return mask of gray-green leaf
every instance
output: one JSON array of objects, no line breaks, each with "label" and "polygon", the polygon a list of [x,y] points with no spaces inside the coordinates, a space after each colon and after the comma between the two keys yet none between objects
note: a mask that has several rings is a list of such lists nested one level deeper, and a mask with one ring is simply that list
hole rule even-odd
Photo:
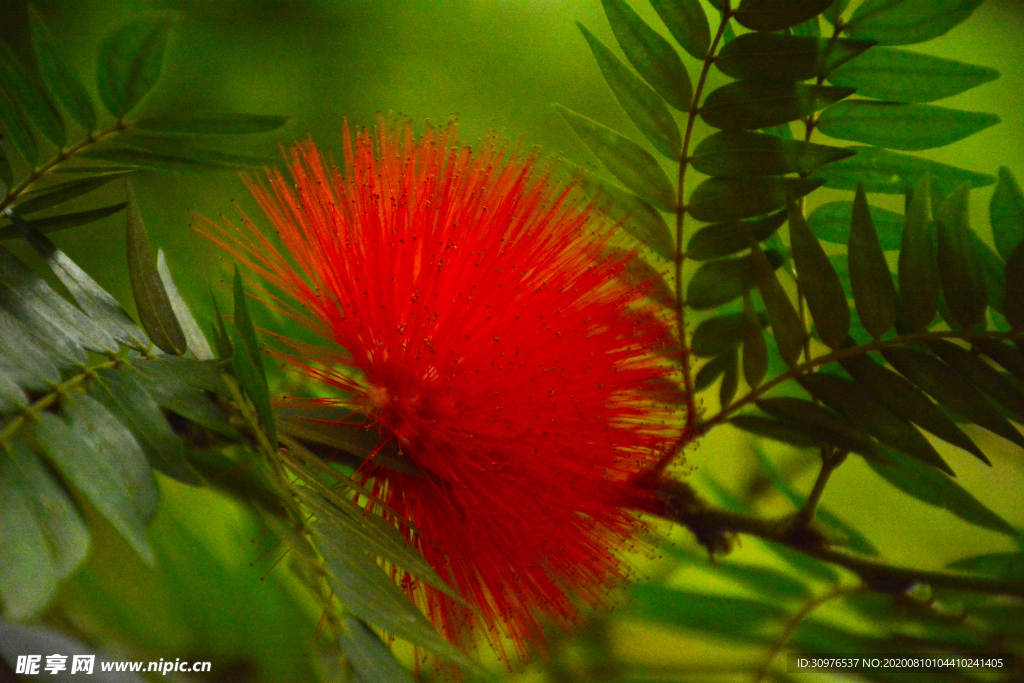
[{"label": "gray-green leaf", "polygon": [[11,102],[16,104],[47,139],[59,148],[63,147],[67,140],[63,120],[52,101],[38,86],[34,78],[25,70],[20,61],[4,41],[0,41],[0,90],[4,91]]}]

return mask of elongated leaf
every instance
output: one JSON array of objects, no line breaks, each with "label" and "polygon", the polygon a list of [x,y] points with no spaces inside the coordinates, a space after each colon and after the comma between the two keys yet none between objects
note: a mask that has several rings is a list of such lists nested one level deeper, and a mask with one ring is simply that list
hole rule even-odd
[{"label": "elongated leaf", "polygon": [[100,97],[108,111],[118,120],[132,110],[155,85],[161,72],[164,53],[172,22],[164,18],[147,17],[134,21],[111,32],[102,42],[99,53],[97,73],[97,85]]},{"label": "elongated leaf", "polygon": [[1010,170],[1006,166],[999,168],[999,181],[990,203],[990,219],[996,248],[1001,256],[1008,261],[1018,245],[1024,242],[1024,194]]},{"label": "elongated leaf", "polygon": [[[807,221],[815,237],[825,241],[840,244],[848,244],[853,213],[853,202],[834,201],[819,206],[808,216]],[[885,251],[894,251],[900,249],[904,225],[904,215],[869,205],[869,214],[876,231],[881,248]]]},{"label": "elongated leaf", "polygon": [[882,350],[884,357],[896,370],[952,412],[1024,448],[1024,437],[997,411],[987,401],[973,386],[966,384],[954,370],[937,358],[909,348],[891,347]]},{"label": "elongated leaf", "polygon": [[935,316],[938,306],[940,284],[936,249],[930,219],[930,177],[926,174],[920,185],[914,193],[908,208],[898,265],[898,278],[900,289],[900,317],[914,330],[925,330]]},{"label": "elongated leaf", "polygon": [[605,181],[589,171],[573,165],[573,173],[579,185],[594,201],[606,215],[619,223],[624,230],[666,260],[670,261],[674,260],[675,242],[662,215],[648,203],[631,192],[624,190],[613,183]]},{"label": "elongated leaf", "polygon": [[41,348],[31,331],[13,315],[0,308],[0,371],[17,386],[38,391],[46,390],[52,385],[60,382],[60,374],[49,354]]},{"label": "elongated leaf", "polygon": [[720,71],[737,79],[789,81],[800,81],[827,75],[839,65],[855,57],[873,45],[871,41],[858,41],[846,39],[830,40],[781,34],[753,32],[739,36],[721,50],[715,64]]},{"label": "elongated leaf", "polygon": [[203,135],[231,135],[252,134],[272,131],[280,128],[288,121],[288,117],[275,115],[263,115],[227,112],[216,112],[204,114],[170,115],[143,118],[133,122],[133,127],[152,133],[186,136]]},{"label": "elongated leaf", "polygon": [[233,339],[235,352],[232,359],[235,373],[244,392],[252,400],[262,424],[268,435],[271,444],[276,444],[276,426],[271,406],[268,385],[254,326],[246,304],[246,294],[239,270],[236,264],[233,281],[234,327],[236,334]]},{"label": "elongated leaf", "polygon": [[[267,165],[274,162],[267,158],[234,154],[184,145],[178,141],[162,141],[156,137],[145,141],[148,146],[111,144],[86,150],[80,153],[80,157],[112,162],[130,168],[144,168],[165,171],[171,170],[183,173],[216,170],[235,170]],[[172,146],[166,143],[173,142]]]},{"label": "elongated leaf", "polygon": [[123,177],[123,172],[116,172],[99,176],[72,181],[49,188],[45,188],[38,194],[17,204],[16,208],[19,215],[25,215],[60,204],[93,191]]},{"label": "elongated leaf", "polygon": [[62,403],[62,409],[69,421],[65,422],[51,413],[43,413],[30,425],[31,432],[51,463],[111,524],[143,559],[150,563],[154,560],[146,536],[146,528],[155,511],[158,497],[152,473],[141,450],[130,433],[99,404],[86,395],[67,396]]},{"label": "elongated leaf", "polygon": [[362,682],[372,681],[376,683],[414,683],[413,679],[397,660],[392,652],[380,639],[377,634],[363,622],[352,617],[344,617],[344,629],[340,637],[342,651],[356,673],[357,678]]},{"label": "elongated leaf", "polygon": [[588,118],[560,106],[554,105],[577,134],[611,172],[629,189],[648,200],[655,206],[667,212],[674,212],[676,203],[675,192],[665,172],[648,152],[618,133]]},{"label": "elongated leaf", "polygon": [[735,19],[742,25],[755,31],[777,31],[794,26],[820,14],[830,5],[832,0],[791,0],[781,3],[776,0],[743,0],[735,13]]},{"label": "elongated leaf", "polygon": [[694,378],[694,389],[697,391],[702,391],[710,386],[721,376],[725,373],[730,364],[735,365],[737,358],[734,346],[705,364],[701,368],[696,374]]},{"label": "elongated leaf", "polygon": [[704,261],[731,255],[749,248],[751,241],[762,242],[771,237],[786,220],[786,211],[780,211],[764,217],[745,221],[736,220],[716,223],[703,227],[692,236],[687,247],[687,257],[699,261]]},{"label": "elongated leaf", "polygon": [[946,568],[989,576],[1006,580],[1024,581],[1024,555],[1019,552],[1006,552],[1004,553],[988,553],[957,560],[946,565]]},{"label": "elongated leaf", "polygon": [[1004,314],[1011,325],[1017,329],[1024,327],[1024,241],[1022,241],[1010,256],[1006,263],[1004,294]]},{"label": "elongated leaf", "polygon": [[646,24],[624,0],[601,0],[615,36],[628,59],[640,74],[666,102],[681,111],[689,111],[693,94],[690,78],[677,53],[668,42]]},{"label": "elongated leaf", "polygon": [[761,320],[755,310],[749,293],[744,293],[743,300],[743,322],[742,326],[743,342],[743,349],[742,362],[745,380],[750,387],[757,387],[764,378],[767,372],[769,359]]},{"label": "elongated leaf", "polygon": [[867,0],[856,9],[844,29],[852,37],[878,41],[881,45],[900,45],[918,43],[940,36],[967,19],[983,0]]},{"label": "elongated leaf", "polygon": [[785,207],[788,200],[797,199],[809,193],[822,185],[822,181],[804,178],[734,178],[712,177],[701,183],[691,194],[687,210],[693,217],[706,222],[724,222],[760,216]]},{"label": "elongated leaf", "polygon": [[843,148],[832,147],[795,140],[785,140],[768,134],[740,131],[721,131],[704,139],[694,150],[691,163],[696,170],[710,176],[773,176],[812,170],[826,164],[852,156],[854,153]]},{"label": "elongated leaf", "polygon": [[676,40],[690,55],[699,60],[704,60],[710,47],[711,39],[709,23],[700,0],[651,0],[652,5]]},{"label": "elongated leaf", "polygon": [[13,379],[4,371],[4,367],[11,362],[0,359],[0,415],[6,415],[18,412],[29,405],[29,401],[26,395]]},{"label": "elongated leaf", "polygon": [[91,388],[90,395],[106,407],[109,412],[128,429],[141,447],[151,467],[180,482],[195,486],[201,485],[202,481],[186,462],[182,439],[173,432],[154,399],[146,389],[134,369],[99,370],[96,383]]},{"label": "elongated leaf", "polygon": [[198,361],[177,357],[165,357],[153,360],[133,362],[133,366],[140,374],[140,378],[146,389],[159,405],[200,426],[237,442],[243,438],[231,424],[228,415],[220,405],[209,396],[211,392],[225,397],[228,393],[220,374],[226,372],[225,363],[220,361]]},{"label": "elongated leaf", "polygon": [[852,146],[847,149],[855,152],[855,156],[832,163],[815,171],[814,177],[826,179],[826,187],[847,190],[855,190],[858,184],[863,184],[868,193],[902,194],[907,184],[917,186],[926,173],[930,174],[936,187],[947,195],[964,182],[968,182],[975,188],[986,186],[995,182],[995,178],[987,174],[977,173],[949,165],[875,147]]},{"label": "elongated leaf", "polygon": [[1018,422],[1024,422],[1024,393],[1002,374],[984,361],[977,355],[947,340],[932,340],[928,345],[931,350],[974,387],[982,391],[1000,405]]},{"label": "elongated leaf", "polygon": [[757,402],[757,407],[776,418],[785,429],[801,434],[818,443],[832,446],[841,450],[858,453],[869,459],[880,457],[881,449],[870,437],[856,430],[843,418],[837,414],[812,402],[802,399],[785,397],[779,398],[763,399]]},{"label": "elongated leaf", "polygon": [[[687,289],[687,305],[696,310],[707,310],[729,302],[737,298],[754,286],[749,256],[738,258],[728,258],[704,263],[689,281]],[[785,261],[784,257],[773,250],[765,252],[773,268],[777,268]]]},{"label": "elongated leaf", "polygon": [[897,296],[890,272],[871,220],[865,191],[861,185],[857,191],[854,202],[848,247],[851,287],[858,314],[865,328],[873,337],[878,338],[891,328],[895,322],[897,314]]},{"label": "elongated leaf", "polygon": [[835,25],[846,9],[849,3],[849,0],[834,0],[827,10],[821,14],[826,20]]},{"label": "elongated leaf", "polygon": [[972,250],[979,260],[987,296],[988,305],[997,312],[1004,313],[1004,296],[1006,263],[989,245],[982,241],[976,231],[971,230],[966,234],[972,245]]},{"label": "elongated leaf", "polygon": [[875,401],[884,406],[894,413],[913,422],[938,437],[970,453],[984,462],[990,464],[986,456],[962,430],[958,427],[925,395],[906,379],[885,367],[877,364],[866,356],[854,356],[841,361],[842,365],[858,383],[871,393]]},{"label": "elongated leaf", "polygon": [[999,115],[950,109],[926,104],[908,104],[867,100],[848,100],[829,107],[819,116],[818,129],[831,137],[900,150],[920,150],[944,146],[963,139],[1000,122]]},{"label": "elongated leaf", "polygon": [[31,226],[10,213],[8,213],[19,232],[46,263],[54,274],[67,289],[81,309],[94,321],[100,325],[120,343],[148,349],[148,341],[145,335],[112,296],[103,289],[82,269],[47,238]]},{"label": "elongated leaf", "polygon": [[791,34],[795,36],[813,38],[817,39],[821,37],[821,27],[817,15],[800,24],[791,28]]},{"label": "elongated leaf", "polygon": [[652,584],[640,584],[629,588],[634,601],[630,612],[645,621],[702,631],[711,631],[733,640],[760,642],[762,629],[785,619],[785,610],[777,605],[747,598],[704,594],[688,590],[683,591]]},{"label": "elongated leaf", "polygon": [[877,47],[840,67],[829,76],[829,81],[836,86],[856,88],[859,96],[883,100],[903,102],[929,102],[955,95],[998,78],[999,72],[993,69],[941,58],[898,48]]},{"label": "elongated leaf", "polygon": [[186,348],[193,353],[198,360],[209,360],[213,358],[213,352],[193,315],[177,289],[166,262],[166,256],[161,248],[157,254],[157,270],[175,316],[182,328],[186,341]]},{"label": "elongated leaf", "polygon": [[761,294],[772,330],[782,358],[790,367],[797,362],[803,349],[804,329],[799,317],[791,301],[779,282],[774,271],[764,253],[758,245],[753,245],[751,253],[751,272]]},{"label": "elongated leaf", "polygon": [[954,472],[927,440],[911,424],[873,400],[872,396],[856,382],[822,372],[805,374],[797,380],[812,396],[845,417],[854,425],[883,443],[954,477]]},{"label": "elongated leaf", "polygon": [[143,327],[155,345],[167,353],[174,355],[182,355],[187,347],[186,338],[176,317],[156,266],[156,259],[149,242],[148,235],[136,202],[130,182],[128,186],[129,204],[127,222],[127,256],[131,286],[140,320]]},{"label": "elongated leaf", "polygon": [[705,99],[701,109],[701,117],[708,125],[725,130],[747,130],[768,128],[800,119],[837,102],[853,93],[852,89],[805,85],[800,83],[777,83],[754,81],[740,81],[724,85],[711,92]]},{"label": "elongated leaf", "polygon": [[678,161],[681,144],[681,138],[678,126],[661,98],[616,57],[606,46],[581,24],[576,23],[588,42],[605,79],[625,112],[658,151],[674,161]]},{"label": "elongated leaf", "polygon": [[644,292],[649,298],[672,311],[676,308],[676,300],[672,289],[668,286],[660,272],[643,259],[639,257],[631,257],[629,253],[622,250],[611,250],[611,259],[620,262],[626,262],[626,267],[619,275],[620,279],[632,288],[637,288]]},{"label": "elongated leaf", "polygon": [[[39,161],[39,155],[38,144],[21,109],[15,100],[11,99],[6,89],[0,86],[0,121],[3,125],[4,131],[14,147],[24,158],[30,166],[35,167]],[[14,182],[5,183],[10,187]],[[9,167],[9,162],[5,165]]]},{"label": "elongated leaf", "polygon": [[729,423],[742,430],[800,448],[809,448],[818,446],[821,442],[819,438],[812,437],[803,432],[787,426],[778,420],[758,415],[738,415],[730,418]]},{"label": "elongated leaf", "polygon": [[790,237],[793,261],[798,273],[802,292],[820,337],[825,344],[834,349],[841,348],[846,342],[850,327],[850,311],[841,282],[829,259],[808,225],[801,208],[795,203],[790,203],[789,212]]},{"label": "elongated leaf", "polygon": [[940,278],[946,303],[955,322],[965,329],[969,329],[983,320],[988,302],[982,265],[969,234],[971,230],[969,223],[969,185],[964,184],[946,200],[937,212],[936,218],[938,238],[938,262]]},{"label": "elongated leaf", "polygon": [[718,356],[728,350],[740,344],[743,338],[743,317],[741,313],[713,316],[702,321],[695,329],[691,338],[690,347],[690,352],[699,357],[707,357]]},{"label": "elongated leaf", "polygon": [[976,339],[973,345],[979,350],[1005,369],[1019,381],[1024,383],[1024,351],[1020,350],[1020,344],[1015,347],[998,342],[994,340]]},{"label": "elongated leaf", "polygon": [[905,493],[932,506],[947,510],[968,523],[1016,538],[1020,535],[1010,524],[988,508],[950,478],[932,468],[926,467],[900,454],[887,449],[883,459],[868,460],[868,465],[891,484]]},{"label": "elongated leaf", "polygon": [[96,121],[95,112],[90,98],[84,86],[75,73],[70,67],[61,54],[56,41],[33,5],[28,5],[28,13],[30,34],[40,73],[45,84],[49,90],[64,106],[69,114],[88,131],[94,131]]},{"label": "elongated leaf", "polygon": [[460,664],[467,664],[468,660],[453,646],[441,637],[429,622],[391,578],[367,555],[339,543],[322,523],[314,522],[312,526],[320,532],[322,541],[318,544],[333,579],[331,583],[335,593],[347,610],[358,617],[396,636]]},{"label": "elongated leaf", "polygon": [[[86,224],[114,215],[127,207],[127,201],[112,205],[55,216],[32,220],[23,221],[25,225],[42,233],[53,232]],[[20,234],[16,227],[10,225],[0,226],[0,241],[17,238]]]},{"label": "elongated leaf", "polygon": [[4,91],[12,103],[16,103],[44,137],[59,148],[63,147],[67,141],[63,120],[52,101],[43,93],[34,80],[23,67],[20,61],[4,41],[0,41],[0,90]]}]

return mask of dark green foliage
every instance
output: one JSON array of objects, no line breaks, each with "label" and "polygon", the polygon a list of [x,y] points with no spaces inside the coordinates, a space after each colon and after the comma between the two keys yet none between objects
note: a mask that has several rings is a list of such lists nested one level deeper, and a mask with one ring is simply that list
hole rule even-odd
[{"label": "dark green foliage", "polygon": [[[802,286],[802,290],[819,336],[830,348],[837,349],[845,345],[850,327],[850,312],[840,279],[823,249],[809,227],[801,209],[796,203],[791,203],[789,209],[790,238],[793,260]],[[854,297],[856,301],[858,290],[854,284]],[[851,264],[853,258],[851,248]]]},{"label": "dark green foliage", "polygon": [[747,130],[768,128],[800,119],[836,103],[852,94],[854,90],[824,86],[813,86],[800,83],[782,83],[755,81],[738,81],[720,87],[707,96],[701,110],[701,117],[708,125],[725,130]]},{"label": "dark green foliage", "polygon": [[162,68],[165,49],[173,22],[163,18],[145,18],[121,27],[108,35],[100,48],[97,78],[98,91],[105,107],[110,114],[119,119],[129,113],[156,84]]},{"label": "dark green foliage", "polygon": [[752,241],[763,242],[771,237],[786,222],[786,211],[780,211],[760,218],[749,220],[736,220],[716,223],[703,227],[692,236],[687,246],[687,256],[693,260],[702,261],[728,256],[747,249]]}]

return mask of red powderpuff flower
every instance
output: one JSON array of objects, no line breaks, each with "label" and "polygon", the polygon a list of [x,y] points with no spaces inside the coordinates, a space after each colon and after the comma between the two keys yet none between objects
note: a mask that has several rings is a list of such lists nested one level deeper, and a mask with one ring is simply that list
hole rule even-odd
[{"label": "red powderpuff flower", "polygon": [[470,630],[480,625],[502,652],[501,636],[509,637],[522,654],[528,641],[543,646],[542,617],[568,627],[582,604],[598,605],[626,571],[621,555],[641,525],[629,508],[638,497],[636,481],[657,462],[671,436],[670,369],[662,357],[674,340],[651,303],[619,278],[627,264],[622,257],[601,257],[614,225],[567,187],[560,187],[533,157],[509,156],[491,139],[477,156],[454,144],[454,128],[428,131],[416,142],[410,126],[381,121],[377,140],[368,132],[344,137],[345,174],[327,165],[311,141],[291,149],[292,183],[270,170],[269,187],[249,181],[250,189],[277,229],[285,251],[279,251],[247,218],[241,234],[210,227],[205,231],[295,301],[276,305],[341,348],[312,359],[290,358],[301,370],[341,390],[336,403],[368,415],[367,424],[396,445],[424,476],[402,473],[367,462],[355,476],[372,483],[374,493],[419,530],[409,537],[437,571],[476,609],[471,611],[440,592],[407,578],[402,582],[441,631],[454,642],[466,643]]}]

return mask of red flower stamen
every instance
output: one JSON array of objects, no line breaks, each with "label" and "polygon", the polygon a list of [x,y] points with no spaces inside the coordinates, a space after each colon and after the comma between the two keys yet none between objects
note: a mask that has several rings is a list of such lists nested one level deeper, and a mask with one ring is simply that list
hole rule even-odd
[{"label": "red flower stamen", "polygon": [[641,525],[631,510],[640,495],[635,483],[656,464],[679,427],[673,421],[671,371],[663,356],[675,343],[654,304],[618,278],[628,263],[601,255],[615,226],[571,189],[555,183],[533,156],[509,155],[491,139],[475,157],[454,143],[454,128],[431,130],[415,141],[410,125],[381,122],[377,140],[368,132],[344,136],[345,175],[327,165],[311,141],[291,149],[292,185],[277,171],[269,171],[269,187],[250,181],[250,189],[277,229],[285,250],[279,250],[246,218],[244,231],[232,232],[209,225],[203,230],[294,301],[274,304],[344,350],[294,362],[303,370],[343,391],[337,404],[360,411],[427,476],[417,477],[368,462],[357,473],[385,503],[420,530],[411,540],[475,612],[428,586],[401,578],[435,624],[454,642],[466,642],[468,631],[482,625],[493,644],[507,636],[522,653],[527,642],[543,646],[542,618],[567,626],[578,616],[579,603],[598,606],[627,571],[621,556]]}]

